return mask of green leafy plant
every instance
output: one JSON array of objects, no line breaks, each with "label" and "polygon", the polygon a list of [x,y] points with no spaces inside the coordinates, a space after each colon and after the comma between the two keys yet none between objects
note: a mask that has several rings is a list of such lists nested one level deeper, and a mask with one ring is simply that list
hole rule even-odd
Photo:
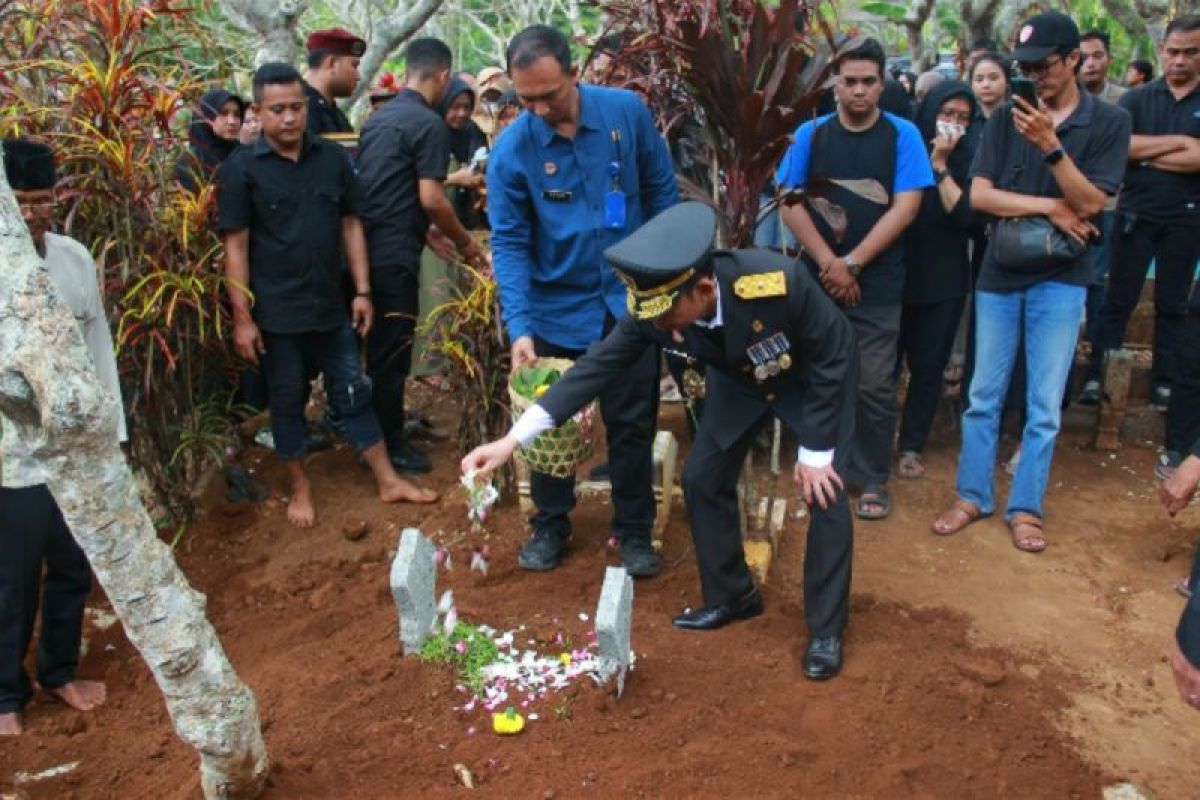
[{"label": "green leafy plant", "polygon": [[420,652],[421,659],[428,662],[446,663],[452,666],[462,681],[476,693],[483,690],[483,669],[496,660],[499,652],[496,643],[476,626],[459,621],[448,636],[444,631],[439,631],[426,640]]},{"label": "green leafy plant", "polygon": [[515,392],[528,399],[537,399],[552,385],[561,377],[560,371],[553,367],[541,365],[534,365],[517,370],[513,375],[510,384]]},{"label": "green leafy plant", "polygon": [[134,0],[49,0],[36,4],[0,4],[0,134],[40,136],[55,149],[59,171],[60,229],[88,246],[98,262],[106,307],[113,324],[134,462],[176,521],[188,520],[194,512],[193,490],[201,473],[222,456],[225,432],[212,411],[226,403],[234,367],[224,340],[228,322],[218,240],[213,229],[214,187],[205,186],[193,196],[174,185],[173,166],[186,145],[184,132],[189,102],[211,85],[212,66],[195,69],[180,53],[203,54],[210,38],[195,22],[196,9],[168,0],[141,3]]}]

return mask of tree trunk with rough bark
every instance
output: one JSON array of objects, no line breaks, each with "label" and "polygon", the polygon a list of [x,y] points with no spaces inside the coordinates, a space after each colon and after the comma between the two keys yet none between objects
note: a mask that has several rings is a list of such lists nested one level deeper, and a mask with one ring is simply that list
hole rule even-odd
[{"label": "tree trunk with rough bark", "polygon": [[348,110],[367,92],[375,76],[388,57],[426,23],[442,4],[443,0],[419,0],[410,6],[406,3],[396,3],[388,10],[381,9],[377,18],[373,23],[367,46],[359,66],[360,80],[353,94],[341,105]]},{"label": "tree trunk with rough bark", "polygon": [[113,401],[96,380],[74,318],[60,300],[39,260],[0,164],[0,356],[0,411],[17,426],[24,441],[37,442],[33,455],[42,463],[50,490],[124,626],[128,638],[144,657],[162,691],[178,735],[200,752],[202,789],[207,798],[256,798],[261,792],[269,767],[254,695],[235,674],[205,613],[205,597],[189,586],[141,503],[133,476],[118,445]]},{"label": "tree trunk with rough bark", "polygon": [[996,26],[996,18],[1001,6],[1000,0],[961,0],[960,7],[961,18],[963,23],[964,51],[971,46],[973,42],[981,39],[997,37]]},{"label": "tree trunk with rough bark", "polygon": [[927,43],[924,34],[924,27],[932,12],[935,4],[934,0],[914,0],[901,23],[906,30],[913,67],[913,71],[919,74],[933,67],[937,60],[935,43]]},{"label": "tree trunk with rough bark", "polygon": [[296,63],[299,53],[296,29],[301,16],[308,6],[307,0],[218,0],[220,6],[231,20],[244,29],[260,37],[261,43],[255,57],[255,67],[268,62]]}]

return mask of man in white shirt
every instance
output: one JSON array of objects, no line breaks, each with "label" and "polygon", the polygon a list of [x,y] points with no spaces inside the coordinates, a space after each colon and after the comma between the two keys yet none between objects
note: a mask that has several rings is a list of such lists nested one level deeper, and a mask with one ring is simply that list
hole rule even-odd
[{"label": "man in white shirt", "polygon": [[[103,683],[77,679],[84,605],[91,588],[91,570],[86,557],[74,539],[44,481],[41,465],[31,455],[32,448],[20,439],[16,427],[0,415],[0,736],[22,733],[21,711],[34,692],[23,662],[31,640],[41,596],[41,626],[37,655],[37,681],[43,689],[76,710],[89,711],[104,702],[106,695]],[[120,441],[126,438],[116,363],[110,334],[99,292],[97,267],[88,250],[73,239],[50,232],[55,208],[55,174],[53,154],[46,145],[22,139],[6,139],[3,143],[5,171],[36,248],[58,294],[75,316],[99,381],[113,395],[112,413],[118,415]]]}]

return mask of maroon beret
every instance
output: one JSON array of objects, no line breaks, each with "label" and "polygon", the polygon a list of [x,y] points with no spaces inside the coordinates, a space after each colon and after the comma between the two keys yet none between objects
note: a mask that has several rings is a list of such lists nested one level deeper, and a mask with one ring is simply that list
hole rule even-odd
[{"label": "maroon beret", "polygon": [[334,28],[314,31],[306,38],[306,51],[324,50],[334,55],[355,56],[362,56],[366,48],[366,42],[345,29],[339,28]]}]

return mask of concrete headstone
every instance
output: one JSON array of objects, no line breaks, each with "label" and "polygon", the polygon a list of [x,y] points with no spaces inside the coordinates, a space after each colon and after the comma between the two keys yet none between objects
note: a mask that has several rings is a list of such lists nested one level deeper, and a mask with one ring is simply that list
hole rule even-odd
[{"label": "concrete headstone", "polygon": [[608,566],[595,616],[596,633],[599,650],[599,677],[604,682],[616,676],[618,697],[623,692],[624,680],[630,664],[631,650],[630,635],[633,595],[633,581],[624,568]]},{"label": "concrete headstone", "polygon": [[399,617],[400,636],[405,656],[418,653],[431,632],[437,616],[435,546],[416,528],[407,528],[402,531],[399,548],[393,563],[390,575],[390,585]]}]

